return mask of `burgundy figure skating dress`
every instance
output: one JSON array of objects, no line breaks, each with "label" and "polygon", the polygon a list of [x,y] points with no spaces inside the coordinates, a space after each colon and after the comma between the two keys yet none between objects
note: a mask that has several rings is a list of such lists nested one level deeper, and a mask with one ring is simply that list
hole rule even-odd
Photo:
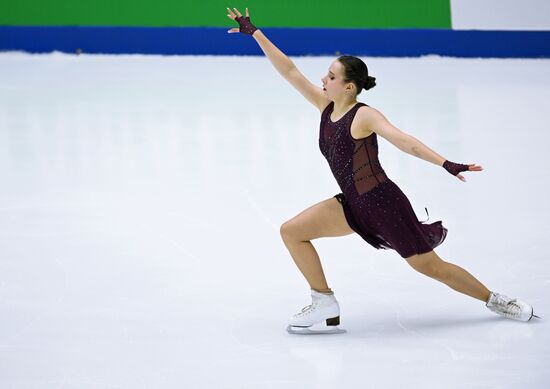
[{"label": "burgundy figure skating dress", "polygon": [[373,133],[368,137],[357,140],[351,136],[351,124],[358,109],[366,104],[358,103],[335,123],[330,118],[335,102],[331,102],[322,113],[320,127],[319,146],[322,153],[327,160],[334,176],[342,192],[334,196],[342,204],[345,216],[349,226],[371,245],[378,249],[394,249],[404,258],[431,251],[445,240],[447,230],[440,221],[428,224],[419,221],[408,199],[395,183],[387,177],[378,160],[377,134]]}]

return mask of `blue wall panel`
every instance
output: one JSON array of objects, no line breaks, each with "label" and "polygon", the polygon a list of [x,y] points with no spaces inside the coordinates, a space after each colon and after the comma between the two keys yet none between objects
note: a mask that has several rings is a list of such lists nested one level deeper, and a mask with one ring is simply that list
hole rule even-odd
[{"label": "blue wall panel", "polygon": [[[550,31],[490,31],[427,29],[336,29],[314,28],[262,28],[263,33],[288,55],[333,55],[346,54],[362,56],[417,56],[433,54],[461,57],[529,57],[550,58]],[[163,28],[143,27],[46,27],[0,26],[0,51],[21,50],[35,53],[57,51],[73,53],[79,50],[85,53],[125,53],[199,55],[264,55],[252,37],[241,34],[227,34],[227,28],[206,27]]]}]

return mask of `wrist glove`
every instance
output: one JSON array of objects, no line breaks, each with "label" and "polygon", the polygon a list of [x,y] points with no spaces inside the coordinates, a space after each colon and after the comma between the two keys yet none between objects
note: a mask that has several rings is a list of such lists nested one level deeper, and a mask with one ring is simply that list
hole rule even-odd
[{"label": "wrist glove", "polygon": [[[242,15],[236,8],[232,8],[236,11],[234,12],[227,8],[228,12],[228,17],[236,21],[239,25],[238,32],[246,34],[251,35],[258,29],[250,22],[250,18],[248,8],[246,8],[246,15],[244,18]],[[234,28],[227,32],[237,32],[238,29]]]},{"label": "wrist glove", "polygon": [[455,163],[450,161],[446,160],[443,165],[443,169],[444,167],[448,172],[454,176],[455,176],[461,172],[470,170],[469,169],[469,165]]},{"label": "wrist glove", "polygon": [[242,17],[236,17],[235,19],[239,24],[239,30],[240,32],[245,34],[252,35],[257,29],[250,21],[250,17],[246,17],[240,16]]}]

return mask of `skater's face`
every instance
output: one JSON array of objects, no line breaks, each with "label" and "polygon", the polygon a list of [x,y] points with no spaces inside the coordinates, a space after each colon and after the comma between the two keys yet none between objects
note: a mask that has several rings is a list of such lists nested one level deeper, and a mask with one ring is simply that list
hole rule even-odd
[{"label": "skater's face", "polygon": [[321,80],[323,84],[323,90],[326,96],[331,100],[338,100],[345,96],[346,94],[353,93],[354,83],[344,83],[344,66],[336,59],[330,66],[327,73]]}]

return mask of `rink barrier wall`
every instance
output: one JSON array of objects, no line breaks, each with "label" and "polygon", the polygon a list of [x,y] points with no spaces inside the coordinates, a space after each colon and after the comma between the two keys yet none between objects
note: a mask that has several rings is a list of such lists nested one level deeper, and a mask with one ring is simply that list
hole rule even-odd
[{"label": "rink barrier wall", "polygon": [[[456,57],[509,58],[550,58],[550,31],[492,31],[433,29],[337,29],[315,28],[261,28],[265,35],[287,55],[300,56],[340,55],[345,54],[361,56],[408,57],[435,55]],[[0,26],[0,51],[24,51],[34,53],[43,53],[57,51],[68,53],[191,55],[264,55],[255,40],[246,34],[227,34],[227,28],[211,27],[179,27],[157,28],[146,27],[32,26]]]}]

